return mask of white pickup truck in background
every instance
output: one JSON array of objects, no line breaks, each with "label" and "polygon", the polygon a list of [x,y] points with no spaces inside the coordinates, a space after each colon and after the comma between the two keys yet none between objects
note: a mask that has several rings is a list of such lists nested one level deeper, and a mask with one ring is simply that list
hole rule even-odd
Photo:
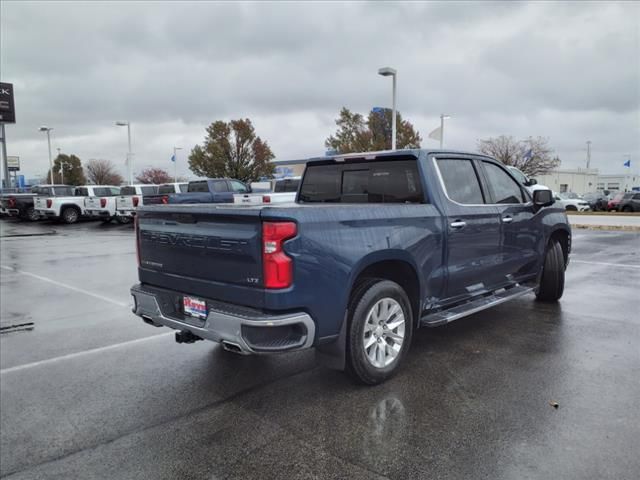
[{"label": "white pickup truck in background", "polygon": [[252,193],[244,194],[234,194],[234,204],[243,204],[248,205],[281,203],[294,202],[296,197],[301,177],[287,177],[283,178],[272,179],[268,181],[268,188],[263,191],[258,191],[265,187],[267,182],[253,182],[251,185]]},{"label": "white pickup truck in background", "polygon": [[74,196],[61,196],[57,197],[43,196],[38,196],[34,198],[34,206],[37,213],[42,217],[50,219],[57,219],[69,224],[76,223],[82,216],[86,216],[85,201],[87,197],[97,196],[99,191],[101,193],[106,193],[112,189],[119,192],[119,187],[111,186],[89,185],[75,187]]},{"label": "white pickup truck in background", "polygon": [[129,223],[135,215],[138,206],[142,204],[142,197],[148,195],[154,195],[158,193],[158,185],[146,184],[140,184],[121,187],[120,194],[116,199],[116,212],[115,216],[117,221],[122,224]]},{"label": "white pickup truck in background", "polygon": [[84,199],[84,206],[87,216],[93,218],[98,218],[105,222],[110,222],[116,216],[116,197],[120,192],[120,187],[96,187],[93,191],[93,195],[89,196]]}]

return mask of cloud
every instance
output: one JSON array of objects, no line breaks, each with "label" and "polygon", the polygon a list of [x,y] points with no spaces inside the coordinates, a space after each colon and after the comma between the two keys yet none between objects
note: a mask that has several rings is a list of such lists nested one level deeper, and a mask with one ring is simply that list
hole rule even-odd
[{"label": "cloud", "polygon": [[43,123],[54,127],[53,144],[84,159],[105,157],[122,165],[126,146],[126,133],[113,125],[116,120],[131,120],[137,165],[165,165],[174,145],[181,145],[185,173],[187,151],[203,138],[205,126],[217,119],[251,117],[260,135],[269,142],[279,159],[322,154],[324,140],[334,129],[334,119],[343,104],[361,112],[390,103],[390,81],[375,74],[378,67],[388,65],[398,68],[398,103],[404,116],[415,124],[424,136],[437,125],[440,112],[453,114],[446,128],[449,146],[474,150],[477,139],[490,135],[548,136],[566,166],[583,165],[585,140],[593,140],[593,165],[607,171],[620,170],[617,160],[629,152],[640,164],[640,8],[636,3],[533,2],[325,3],[88,2],[2,2],[0,67],[2,80],[15,83],[18,124],[7,126],[9,154],[20,155],[26,175],[42,174],[47,168],[46,140],[36,129]]}]

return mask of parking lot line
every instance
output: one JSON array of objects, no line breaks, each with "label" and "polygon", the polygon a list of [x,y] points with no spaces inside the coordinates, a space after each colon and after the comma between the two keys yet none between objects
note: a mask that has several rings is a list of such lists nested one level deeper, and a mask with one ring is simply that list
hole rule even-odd
[{"label": "parking lot line", "polygon": [[110,350],[143,342],[174,334],[174,332],[173,331],[160,334],[110,345],[73,353],[52,358],[16,366],[0,370],[0,374],[5,374],[28,369],[52,363],[56,363],[62,361]]},{"label": "parking lot line", "polygon": [[574,263],[589,264],[594,265],[609,266],[627,268],[631,268],[640,269],[640,265],[621,264],[613,263],[600,262],[586,261],[570,259],[570,263]]},{"label": "parking lot line", "polygon": [[10,271],[37,279],[80,293],[114,304],[123,307],[129,307],[129,304],[107,297],[76,287],[45,277],[32,273],[20,270],[9,266],[1,265],[0,267],[5,270]]}]

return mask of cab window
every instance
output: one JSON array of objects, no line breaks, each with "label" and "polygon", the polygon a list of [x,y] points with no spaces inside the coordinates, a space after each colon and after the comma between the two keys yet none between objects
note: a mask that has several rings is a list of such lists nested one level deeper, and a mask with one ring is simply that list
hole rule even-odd
[{"label": "cab window", "polygon": [[491,162],[483,161],[484,170],[492,197],[492,203],[499,204],[511,204],[524,203],[525,199],[523,192],[520,186],[507,172],[497,165]]}]

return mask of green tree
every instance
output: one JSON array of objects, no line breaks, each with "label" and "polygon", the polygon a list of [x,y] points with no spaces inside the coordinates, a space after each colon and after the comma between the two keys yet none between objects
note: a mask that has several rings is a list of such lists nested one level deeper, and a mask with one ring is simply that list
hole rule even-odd
[{"label": "green tree", "polygon": [[528,176],[533,176],[546,173],[560,165],[561,162],[558,156],[553,156],[554,150],[548,145],[548,139],[541,137],[529,137],[523,140],[517,140],[511,136],[502,135],[498,137],[485,139],[478,141],[478,150],[482,153],[497,159],[505,165],[515,166]]},{"label": "green tree", "polygon": [[[325,142],[326,147],[341,153],[387,150],[391,149],[392,123],[392,109],[376,109],[371,111],[366,119],[362,114],[351,112],[348,108],[343,107],[336,122],[338,128],[335,134],[328,137]],[[400,113],[396,111],[397,134],[396,139],[397,149],[420,148],[422,139],[411,123],[403,119]]]},{"label": "green tree", "polygon": [[275,157],[268,144],[256,135],[254,127],[249,119],[239,119],[228,122],[216,121],[206,128],[207,135],[202,146],[196,145],[192,150],[189,156],[189,167],[194,174],[205,177],[214,178],[226,177],[233,178],[246,182],[254,181],[263,176],[270,176],[273,172],[274,166],[270,161]]},{"label": "green tree", "polygon": [[[81,185],[86,184],[86,180],[80,158],[75,155],[60,154],[54,159],[53,171],[54,183],[59,184],[63,183],[69,185]],[[50,180],[50,171],[47,171],[46,180],[48,183]]]}]

